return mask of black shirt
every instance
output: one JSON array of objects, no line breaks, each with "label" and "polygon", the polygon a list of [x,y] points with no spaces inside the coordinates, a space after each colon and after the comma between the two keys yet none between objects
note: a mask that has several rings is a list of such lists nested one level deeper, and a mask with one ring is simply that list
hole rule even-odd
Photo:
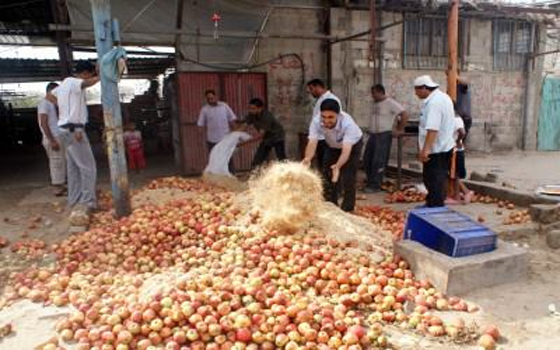
[{"label": "black shirt", "polygon": [[469,87],[469,85],[457,83],[457,98],[456,102],[457,112],[461,117],[466,118],[471,118],[471,93]]},{"label": "black shirt", "polygon": [[285,132],[283,126],[279,123],[271,112],[267,111],[263,111],[263,113],[259,115],[247,115],[245,119],[246,123],[253,126],[260,132],[264,131],[263,143],[268,144],[272,144],[284,140]]}]

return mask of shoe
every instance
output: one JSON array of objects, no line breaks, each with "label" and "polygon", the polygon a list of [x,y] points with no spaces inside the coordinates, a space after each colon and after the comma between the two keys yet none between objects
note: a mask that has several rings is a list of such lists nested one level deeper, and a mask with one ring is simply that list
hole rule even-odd
[{"label": "shoe", "polygon": [[59,197],[65,196],[67,193],[66,189],[63,187],[59,187],[61,188],[57,188],[54,192],[54,196]]},{"label": "shoe", "polygon": [[381,192],[381,189],[369,187],[365,187],[363,191],[365,193],[371,194]]}]

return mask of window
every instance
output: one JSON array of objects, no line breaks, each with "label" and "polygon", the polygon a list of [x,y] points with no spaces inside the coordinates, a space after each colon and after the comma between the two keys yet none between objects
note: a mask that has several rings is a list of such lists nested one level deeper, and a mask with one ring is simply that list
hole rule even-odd
[{"label": "window", "polygon": [[[404,68],[415,69],[446,69],[448,64],[448,22],[446,18],[410,18],[405,20],[404,25],[404,47],[403,64]],[[461,21],[459,27],[459,57],[461,57],[462,43],[463,22]]]},{"label": "window", "polygon": [[493,64],[495,70],[518,70],[523,69],[525,63],[528,55],[532,52],[533,36],[533,24],[529,22],[512,20],[493,20]]}]

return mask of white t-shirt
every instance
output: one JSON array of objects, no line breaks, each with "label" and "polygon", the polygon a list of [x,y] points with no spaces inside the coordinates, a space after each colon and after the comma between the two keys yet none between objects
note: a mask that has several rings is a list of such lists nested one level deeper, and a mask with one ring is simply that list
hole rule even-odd
[{"label": "white t-shirt", "polygon": [[80,124],[86,124],[88,120],[88,114],[86,100],[86,93],[84,89],[82,89],[82,84],[83,80],[75,77],[67,77],[57,88],[52,91],[53,95],[57,97],[59,112],[59,118],[58,125],[61,126],[69,123]]},{"label": "white t-shirt", "polygon": [[209,158],[209,163],[204,171],[206,173],[218,175],[233,176],[229,171],[228,165],[237,145],[240,141],[246,141],[252,138],[250,134],[240,131],[234,131],[229,133],[218,143],[211,150]]},{"label": "white t-shirt", "polygon": [[342,111],[338,116],[336,126],[332,129],[328,129],[322,126],[320,120],[314,118],[309,129],[309,139],[320,140],[324,139],[329,147],[341,149],[344,143],[353,145],[357,143],[361,140],[363,133],[360,128],[355,122],[350,115]]},{"label": "white t-shirt", "polygon": [[40,102],[37,108],[38,115],[38,119],[39,127],[44,138],[46,138],[46,134],[41,126],[40,119],[40,114],[46,114],[47,118],[48,126],[53,137],[58,137],[61,132],[58,126],[58,114],[55,105],[44,97]]},{"label": "white t-shirt", "polygon": [[137,150],[142,148],[142,135],[140,131],[136,130],[132,131],[125,131],[123,134],[123,139],[126,147],[130,150]]},{"label": "white t-shirt", "polygon": [[236,119],[236,115],[226,103],[220,101],[214,106],[207,104],[203,106],[200,112],[197,124],[198,126],[207,128],[207,141],[213,143],[219,143],[230,131],[229,123]]},{"label": "white t-shirt", "polygon": [[[459,130],[465,128],[463,119],[460,117],[456,115],[455,120],[455,125],[454,136],[454,140],[457,140],[459,136]],[[464,151],[464,144],[462,147],[457,149],[459,151]]]},{"label": "white t-shirt", "polygon": [[393,99],[387,96],[383,101],[377,102],[374,101],[372,108],[372,114],[370,118],[369,131],[371,133],[378,133],[392,131],[395,123],[396,117],[400,114],[405,110],[400,104]]},{"label": "white t-shirt", "polygon": [[455,129],[455,114],[451,98],[440,90],[436,89],[424,100],[421,111],[419,129],[419,145],[421,150],[423,149],[428,130],[437,131],[437,136],[430,154],[448,152],[454,147],[456,143],[453,137]]}]

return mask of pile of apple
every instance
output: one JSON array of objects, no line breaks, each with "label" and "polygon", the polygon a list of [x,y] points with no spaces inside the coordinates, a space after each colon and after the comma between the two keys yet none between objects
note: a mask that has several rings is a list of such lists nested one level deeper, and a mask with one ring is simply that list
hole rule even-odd
[{"label": "pile of apple", "polygon": [[48,248],[46,243],[43,240],[27,238],[16,241],[10,246],[10,250],[15,253],[29,259],[35,259],[41,257],[48,252]]},{"label": "pile of apple", "polygon": [[371,205],[373,206],[360,206],[355,210],[355,214],[362,216],[370,220],[373,224],[378,225],[384,229],[391,232],[394,240],[400,240],[404,231],[405,220],[406,218],[406,213],[402,211],[397,211],[390,208]]},{"label": "pile of apple", "polygon": [[[388,346],[388,340],[382,329],[388,324],[435,337],[459,337],[469,331],[460,320],[446,325],[432,310],[476,311],[478,307],[457,298],[447,298],[433,288],[428,281],[416,280],[407,263],[396,256],[380,263],[373,263],[366,253],[358,253],[319,233],[286,234],[260,227],[258,213],[253,214],[253,224],[239,225],[239,218],[247,214],[234,205],[234,197],[228,193],[202,193],[196,199],[171,202],[159,206],[147,205],[134,211],[131,216],[117,221],[105,218],[106,222],[87,232],[75,235],[52,247],[57,257],[55,267],[35,268],[12,274],[4,297],[10,302],[22,298],[56,306],[73,305],[77,311],[56,325],[60,341],[75,343],[75,349],[113,350],[146,349],[192,350],[199,349],[364,349]],[[369,211],[378,213],[382,225],[392,225],[405,217],[380,208]],[[166,275],[166,282],[150,293],[145,292],[151,279]],[[205,186],[178,180],[175,184],[164,181],[163,186],[186,186],[199,191]],[[61,346],[57,340],[42,347],[48,350]]]},{"label": "pile of apple", "polygon": [[414,189],[408,189],[403,191],[396,191],[389,194],[384,199],[385,203],[411,203],[424,202],[426,198],[426,194],[420,192]]},{"label": "pile of apple", "polygon": [[503,222],[504,225],[509,225],[518,224],[529,223],[532,221],[530,213],[528,209],[524,209],[522,210],[514,210],[510,213],[509,217],[505,218]]}]

